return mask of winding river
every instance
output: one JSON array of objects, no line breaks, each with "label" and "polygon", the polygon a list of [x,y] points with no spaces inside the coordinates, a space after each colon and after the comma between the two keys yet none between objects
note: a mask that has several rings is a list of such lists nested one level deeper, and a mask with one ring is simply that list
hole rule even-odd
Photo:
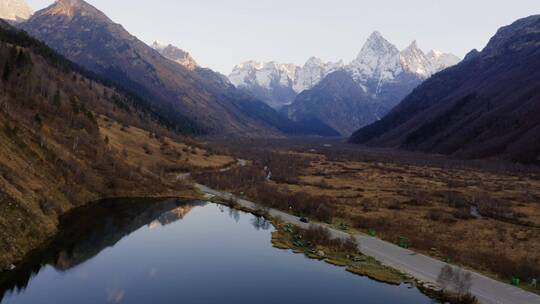
[{"label": "winding river", "polygon": [[102,201],[74,210],[62,219],[60,231],[46,246],[34,252],[12,272],[0,274],[0,303],[33,303],[48,304],[71,303],[85,304],[108,303],[186,303],[190,304],[229,303],[362,303],[366,304],[389,303],[412,304],[437,303],[408,285],[391,286],[351,274],[338,267],[306,258],[302,255],[273,248],[270,241],[273,226],[266,220],[219,205],[203,202],[185,202],[178,200],[119,199]]}]

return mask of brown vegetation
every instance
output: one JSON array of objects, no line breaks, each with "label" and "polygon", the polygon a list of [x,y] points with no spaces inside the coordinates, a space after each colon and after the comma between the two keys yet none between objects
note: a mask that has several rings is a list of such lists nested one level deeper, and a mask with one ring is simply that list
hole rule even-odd
[{"label": "brown vegetation", "polygon": [[[198,168],[202,163],[213,168],[226,164],[231,158],[216,156],[204,157],[205,151],[180,142],[191,142],[163,127],[152,114],[140,108],[131,98],[123,93],[87,78],[65,66],[59,66],[46,57],[36,54],[33,50],[0,41],[0,69],[3,69],[0,84],[0,250],[0,269],[4,269],[55,232],[59,217],[72,208],[103,197],[153,195],[195,195],[184,182],[177,180],[171,170],[172,164],[185,168]],[[176,150],[189,147],[194,152],[180,157],[172,156],[167,149],[160,150],[160,144]],[[146,144],[152,152],[151,156],[141,149]]]},{"label": "brown vegetation", "polygon": [[[520,277],[523,282],[540,277],[540,204],[540,181],[538,168],[497,161],[463,161],[421,154],[391,152],[387,150],[366,150],[356,147],[351,148],[335,142],[329,148],[320,140],[295,141],[277,140],[251,141],[247,144],[241,142],[219,143],[217,150],[224,151],[253,161],[252,172],[262,172],[263,164],[268,162],[259,160],[260,151],[265,150],[265,155],[276,155],[284,165],[289,163],[293,173],[278,173],[288,175],[286,179],[274,179],[270,182],[264,182],[264,174],[253,184],[242,183],[235,185],[234,178],[228,181],[227,190],[243,192],[249,197],[270,206],[317,219],[322,218],[340,228],[352,227],[353,231],[376,231],[377,236],[392,242],[406,239],[413,249],[441,259],[468,266],[508,282],[512,276]],[[325,216],[313,215],[322,206]],[[317,199],[290,199],[298,195]],[[290,163],[282,158],[291,156]],[[219,184],[211,185],[219,188]]]}]

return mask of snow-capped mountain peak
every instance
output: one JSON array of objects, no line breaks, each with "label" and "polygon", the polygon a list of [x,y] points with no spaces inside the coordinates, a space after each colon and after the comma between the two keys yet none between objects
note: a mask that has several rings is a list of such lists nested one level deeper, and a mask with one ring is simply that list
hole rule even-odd
[{"label": "snow-capped mountain peak", "polygon": [[415,39],[406,49],[401,52],[400,60],[402,66],[404,70],[410,73],[416,74],[423,77],[429,77],[432,73],[432,64],[426,56],[424,52],[419,48],[417,43]]},{"label": "snow-capped mountain peak", "polygon": [[363,46],[361,50],[356,59],[356,60],[360,60],[364,59],[369,56],[375,55],[376,56],[381,56],[385,55],[394,56],[400,53],[396,47],[383,37],[381,33],[375,30],[369,37]]},{"label": "snow-capped mountain peak", "polygon": [[353,77],[353,79],[359,82],[364,82],[373,77],[382,80],[390,80],[395,78],[402,71],[400,63],[400,51],[377,31],[375,31],[368,39],[362,48],[356,59],[351,62],[347,69]]},{"label": "snow-capped mountain peak", "polygon": [[295,92],[299,93],[305,90],[313,87],[321,81],[324,77],[330,73],[343,68],[343,62],[338,62],[334,63],[330,62],[326,63],[319,58],[315,57],[310,57],[304,65],[303,67],[298,69],[296,79],[295,77],[293,88]]},{"label": "snow-capped mountain peak", "polygon": [[325,76],[329,73],[344,66],[342,62],[332,63],[325,63],[320,58],[314,57],[310,57],[302,67],[291,64],[282,64],[274,62],[266,62],[248,61],[236,66],[233,71],[229,76],[231,82],[237,86],[245,86],[257,85],[268,89],[274,84],[289,86],[298,93],[304,90],[312,87],[316,84]]},{"label": "snow-capped mountain peak", "polygon": [[279,64],[275,62],[267,62],[247,61],[236,66],[233,71],[229,76],[230,81],[237,87],[244,87],[259,86],[266,89],[269,89],[277,85],[281,85],[288,86],[294,79],[296,72],[296,66],[289,64]]},{"label": "snow-capped mountain peak", "polygon": [[431,63],[433,73],[438,72],[446,68],[454,65],[460,62],[461,60],[460,58],[450,53],[444,53],[440,51],[436,50],[430,50],[426,55],[426,56]]}]

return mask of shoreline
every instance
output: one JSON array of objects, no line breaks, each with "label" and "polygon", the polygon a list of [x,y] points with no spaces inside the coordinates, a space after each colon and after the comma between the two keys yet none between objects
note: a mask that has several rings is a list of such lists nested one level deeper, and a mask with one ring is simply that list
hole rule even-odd
[{"label": "shoreline", "polygon": [[[384,264],[374,258],[364,254],[361,250],[357,250],[356,253],[351,256],[344,252],[337,251],[324,247],[319,250],[319,244],[313,244],[316,250],[303,246],[296,246],[294,240],[294,235],[300,228],[293,224],[283,222],[282,219],[274,217],[269,214],[268,210],[259,208],[251,208],[239,203],[236,197],[228,198],[216,196],[206,193],[206,199],[214,203],[223,205],[242,212],[249,213],[255,216],[262,217],[271,222],[276,230],[272,234],[271,244],[274,248],[289,251],[294,254],[302,254],[307,258],[324,262],[333,266],[342,268],[349,273],[375,281],[380,283],[398,286],[404,284],[417,288],[421,293],[434,300],[440,301],[441,303],[460,304],[464,303],[458,295],[451,293],[445,291],[435,284],[429,282],[425,282],[410,275],[404,273],[393,267]],[[473,302],[465,302],[468,304],[480,303],[476,300]],[[319,251],[323,251],[322,255]]]},{"label": "shoreline", "polygon": [[139,193],[135,192],[126,193],[126,195],[119,194],[115,195],[98,198],[94,200],[86,202],[75,208],[69,210],[59,216],[53,232],[47,236],[35,246],[33,246],[17,257],[13,259],[7,259],[5,265],[0,265],[0,275],[11,272],[16,269],[17,265],[24,261],[27,257],[32,255],[33,252],[48,244],[58,231],[58,225],[61,217],[65,216],[77,208],[84,207],[101,200],[122,198],[131,199],[140,199],[144,198],[149,199],[163,199],[176,198],[184,200],[198,200],[202,199],[201,193],[193,189],[183,190],[171,190],[160,193],[147,195],[143,195]]},{"label": "shoreline", "polygon": [[[399,264],[384,262],[371,255],[373,252],[365,253],[362,248],[358,250],[361,256],[366,257],[371,261],[355,261],[339,252],[325,251],[323,257],[300,246],[296,246],[283,237],[291,237],[283,234],[271,237],[273,246],[279,249],[290,250],[295,253],[301,253],[310,258],[324,261],[329,264],[340,267],[345,267],[345,270],[356,275],[365,276],[373,280],[389,284],[397,285],[405,283],[411,284],[417,288],[425,295],[436,300],[457,304],[462,302],[456,300],[456,296],[445,292],[438,285],[432,281],[416,277],[412,274],[399,268]],[[118,197],[125,198],[173,198],[209,201],[220,204],[270,220],[279,234],[283,222],[291,224],[299,229],[306,229],[314,225],[334,230],[333,238],[343,239],[351,236],[350,234],[319,223],[308,224],[299,222],[297,218],[287,213],[262,207],[255,203],[240,199],[230,193],[220,192],[196,183],[192,189],[176,191],[166,191],[160,194],[155,194],[148,196],[143,196],[135,194],[126,196],[116,195],[112,198]],[[7,265],[7,269],[0,270],[0,274],[8,273],[12,265],[20,263],[29,255],[43,244],[47,243],[51,236],[50,236],[38,246],[30,250],[21,258],[11,265]],[[396,273],[401,274],[398,281]],[[83,204],[90,205],[94,201]],[[493,303],[483,301],[480,303]],[[386,275],[390,274],[390,280]]]},{"label": "shoreline", "polygon": [[[394,244],[358,233],[355,237],[362,245],[361,251],[366,255],[373,257],[386,266],[400,271],[413,279],[418,287],[434,298],[442,298],[446,301],[450,301],[456,296],[448,295],[442,291],[437,282],[437,277],[444,265],[448,264],[428,256],[406,249],[400,248]],[[473,284],[470,293],[477,298],[478,303],[491,304],[540,303],[540,298],[537,294],[529,292],[521,288],[498,281],[474,271],[464,270],[472,275]],[[196,183],[195,187],[200,191],[205,194],[208,199],[216,198],[225,201],[232,201],[248,212],[263,209],[259,204],[239,198],[230,193],[218,191]],[[299,218],[280,210],[268,209],[267,212],[273,217],[278,217],[285,221],[304,229],[307,229],[310,225],[300,222]],[[320,223],[312,223],[330,229],[335,238],[345,238],[351,235],[345,232]]]}]

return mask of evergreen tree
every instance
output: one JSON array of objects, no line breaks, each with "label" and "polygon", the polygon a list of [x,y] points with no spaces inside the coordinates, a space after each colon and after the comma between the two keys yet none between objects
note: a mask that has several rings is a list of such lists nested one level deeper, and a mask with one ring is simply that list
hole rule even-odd
[{"label": "evergreen tree", "polygon": [[4,82],[8,81],[11,74],[11,67],[8,61],[5,62],[7,63],[5,63],[2,75],[2,78]]},{"label": "evergreen tree", "polygon": [[34,120],[36,124],[39,127],[37,128],[41,128],[42,126],[42,120],[40,115],[38,114],[40,113],[36,113],[34,117]]},{"label": "evergreen tree", "polygon": [[31,61],[30,55],[26,52],[23,50],[18,50],[17,54],[16,61],[17,66],[21,67],[26,65],[30,63]]},{"label": "evergreen tree", "polygon": [[53,99],[53,105],[57,107],[58,108],[60,108],[61,104],[61,94],[59,89],[57,89],[56,93]]}]

